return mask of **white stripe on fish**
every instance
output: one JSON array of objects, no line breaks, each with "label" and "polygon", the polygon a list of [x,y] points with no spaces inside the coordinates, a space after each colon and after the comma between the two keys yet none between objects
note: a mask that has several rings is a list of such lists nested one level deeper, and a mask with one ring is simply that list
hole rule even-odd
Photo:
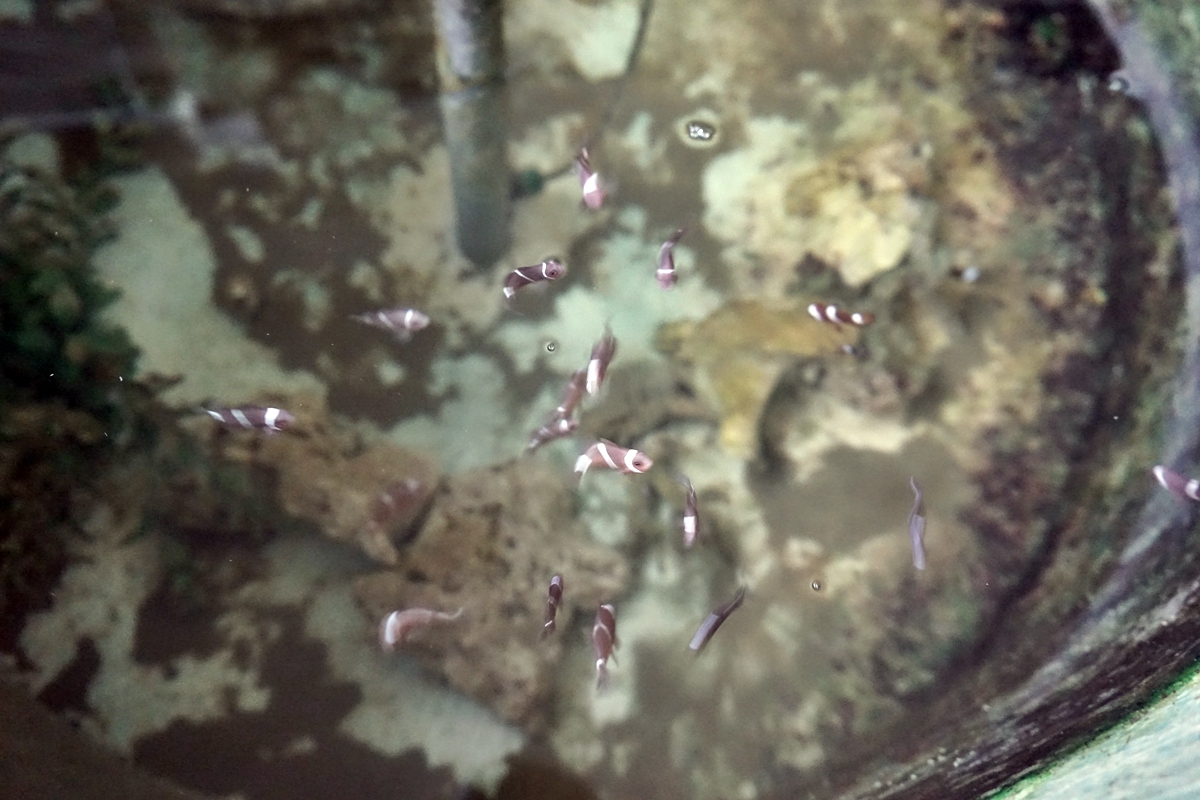
[{"label": "white stripe on fish", "polygon": [[643,452],[630,448],[623,448],[607,440],[601,439],[590,446],[576,461],[574,471],[582,476],[591,467],[604,467],[627,474],[643,474],[653,466],[653,461]]}]

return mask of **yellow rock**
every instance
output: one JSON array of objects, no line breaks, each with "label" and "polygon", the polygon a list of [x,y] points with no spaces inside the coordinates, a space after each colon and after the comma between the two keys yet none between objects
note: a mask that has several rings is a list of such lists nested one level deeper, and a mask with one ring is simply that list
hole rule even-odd
[{"label": "yellow rock", "polygon": [[805,304],[769,303],[753,300],[735,300],[727,303],[704,320],[669,323],[659,328],[658,349],[680,362],[692,366],[696,387],[707,400],[718,408],[721,416],[720,442],[727,451],[741,458],[753,456],[756,427],[764,404],[784,369],[797,358],[839,353],[842,345],[854,343],[858,331],[848,326],[840,327],[816,321],[808,315]]},{"label": "yellow rock", "polygon": [[785,195],[787,211],[807,219],[806,247],[817,257],[835,267],[849,286],[857,287],[900,264],[911,246],[914,228],[920,216],[920,203],[910,195],[910,190],[927,182],[923,158],[910,152],[921,149],[902,142],[888,142],[853,154],[845,153],[798,177],[790,184]]}]

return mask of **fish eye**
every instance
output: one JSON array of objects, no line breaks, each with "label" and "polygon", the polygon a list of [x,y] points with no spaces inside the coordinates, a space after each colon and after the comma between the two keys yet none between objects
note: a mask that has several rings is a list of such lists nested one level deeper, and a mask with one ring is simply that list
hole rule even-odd
[{"label": "fish eye", "polygon": [[555,340],[551,340],[545,343],[545,349],[549,352],[554,352],[557,348],[557,343]]}]

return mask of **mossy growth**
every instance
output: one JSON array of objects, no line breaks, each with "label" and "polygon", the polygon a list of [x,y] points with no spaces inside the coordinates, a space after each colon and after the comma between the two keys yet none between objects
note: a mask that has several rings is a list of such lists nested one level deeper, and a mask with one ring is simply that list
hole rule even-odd
[{"label": "mossy growth", "polygon": [[101,180],[86,180],[73,185],[31,168],[16,165],[0,154],[0,406],[54,400],[97,417],[101,422],[115,422],[118,402],[114,390],[133,375],[138,353],[124,330],[103,319],[102,311],[116,299],[118,292],[100,283],[90,262],[96,248],[114,234],[103,214],[116,203],[116,193]]},{"label": "mossy growth", "polygon": [[44,171],[14,163],[6,156],[8,142],[0,138],[0,532],[0,645],[9,645],[18,628],[21,612],[42,605],[67,557],[67,542],[75,526],[69,512],[73,492],[100,472],[100,462],[116,442],[144,443],[151,427],[144,412],[153,399],[131,384],[138,353],[125,331],[102,317],[118,294],[98,280],[91,263],[95,250],[114,233],[104,214],[116,203],[116,193],[101,177],[113,169],[88,166],[69,182]]}]

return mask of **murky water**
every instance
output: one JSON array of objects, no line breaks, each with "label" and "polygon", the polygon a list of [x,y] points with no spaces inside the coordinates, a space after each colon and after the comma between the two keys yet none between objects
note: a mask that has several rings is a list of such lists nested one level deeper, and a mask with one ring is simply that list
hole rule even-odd
[{"label": "murky water", "polygon": [[[1113,561],[1121,535],[1081,531],[1077,513],[1159,419],[1140,399],[1166,385],[1163,334],[1177,319],[1169,211],[1154,150],[1130,99],[1105,89],[1116,59],[1089,16],[906,2],[511,1],[503,12],[507,62],[504,89],[441,95],[435,22],[424,4],[227,2],[84,11],[71,22],[62,3],[7,26],[84,27],[120,55],[135,160],[107,178],[121,198],[108,213],[117,234],[91,256],[101,281],[122,293],[105,317],[129,332],[153,391],[112,400],[156,434],[98,459],[97,481],[71,495],[64,573],[11,642],[31,692],[149,770],[203,793],[249,797],[448,797],[456,785],[506,797],[557,795],[678,798],[833,796],[868,762],[906,759],[929,731],[1013,685],[1060,642],[1064,623]],[[54,180],[73,179],[115,135],[68,134],[58,121],[9,145],[8,155]],[[577,432],[529,453],[526,446],[609,326],[619,345],[601,392],[582,401]],[[377,626],[387,612],[412,606],[464,612],[381,654]],[[648,474],[571,467],[598,438],[643,451],[655,462]],[[284,433],[224,428],[196,409],[285,408],[296,420]],[[591,638],[598,604],[614,604],[619,644],[599,690]],[[388,308],[417,308],[432,321],[398,336],[354,317]],[[687,648],[698,625],[741,586],[747,597],[699,654]],[[503,295],[505,274],[558,257],[567,274]],[[916,570],[909,537],[913,479],[924,495],[927,566]],[[572,163],[583,144],[608,196],[590,209]],[[683,544],[684,474],[698,493],[699,542]],[[655,281],[661,245],[681,227],[672,289]],[[566,580],[554,635],[539,639],[552,575]],[[503,253],[492,263],[471,263],[462,249]],[[1017,617],[1039,634],[1013,643]],[[506,142],[507,165],[483,156]]]}]

